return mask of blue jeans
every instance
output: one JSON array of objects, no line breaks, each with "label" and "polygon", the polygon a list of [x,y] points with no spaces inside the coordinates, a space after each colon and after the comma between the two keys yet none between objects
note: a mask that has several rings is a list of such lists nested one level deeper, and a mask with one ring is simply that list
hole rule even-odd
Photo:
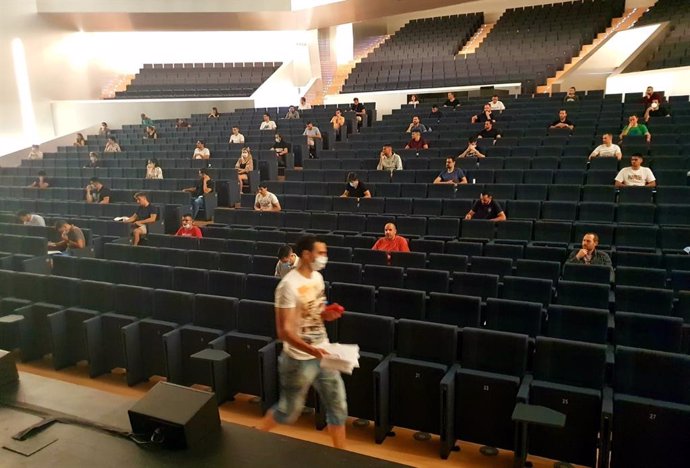
[{"label": "blue jeans", "polygon": [[272,407],[274,420],[279,423],[286,424],[294,422],[302,412],[309,388],[313,385],[325,407],[327,424],[335,426],[341,426],[345,424],[347,416],[347,406],[345,388],[341,377],[338,371],[321,369],[319,359],[297,360],[283,353],[279,358],[280,400]]},{"label": "blue jeans", "polygon": [[196,217],[201,208],[204,207],[205,200],[203,196],[199,196],[197,197],[193,197],[191,203],[192,218],[196,220]]}]

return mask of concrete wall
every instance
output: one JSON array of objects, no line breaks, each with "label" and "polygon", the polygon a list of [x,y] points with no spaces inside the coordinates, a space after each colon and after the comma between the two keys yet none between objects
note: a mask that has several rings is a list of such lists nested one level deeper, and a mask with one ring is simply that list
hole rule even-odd
[{"label": "concrete wall", "polygon": [[680,67],[676,68],[617,74],[610,76],[606,81],[606,94],[616,93],[641,92],[648,86],[653,86],[655,90],[664,91],[666,96],[679,95],[686,95],[690,94],[690,67]]}]

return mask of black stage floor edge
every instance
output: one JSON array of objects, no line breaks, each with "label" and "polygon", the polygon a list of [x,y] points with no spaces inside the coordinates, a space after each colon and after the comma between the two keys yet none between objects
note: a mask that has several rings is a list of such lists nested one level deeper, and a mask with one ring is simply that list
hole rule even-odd
[{"label": "black stage floor edge", "polygon": [[[151,467],[277,467],[281,468],[304,467],[355,467],[359,468],[398,467],[402,465],[279,435],[263,433],[257,430],[230,423],[222,423],[221,431],[210,435],[192,449],[175,451],[137,446],[134,442],[110,433],[131,431],[127,411],[136,401],[105,392],[22,372],[18,383],[0,385],[0,466],[23,467],[69,467],[84,466],[120,468]],[[12,436],[40,422],[45,416],[59,419],[83,421],[88,424],[68,424],[57,422],[24,441],[13,440]],[[107,430],[88,427],[89,423]]]}]

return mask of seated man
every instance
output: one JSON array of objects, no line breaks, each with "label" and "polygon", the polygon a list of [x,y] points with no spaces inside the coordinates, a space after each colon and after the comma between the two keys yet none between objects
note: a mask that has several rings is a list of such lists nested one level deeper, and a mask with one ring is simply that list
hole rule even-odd
[{"label": "seated man", "polygon": [[559,118],[550,124],[549,129],[567,129],[571,131],[574,129],[574,123],[567,118],[567,112],[564,108],[559,111]]},{"label": "seated man", "polygon": [[406,130],[406,133],[411,133],[417,130],[420,132],[426,132],[427,130],[426,125],[422,124],[419,116],[415,115],[414,117],[413,115],[412,121],[408,126]]},{"label": "seated man", "polygon": [[101,164],[99,160],[99,156],[97,152],[90,152],[89,155],[89,162],[83,167],[86,168],[100,168]]},{"label": "seated man", "polygon": [[87,203],[109,204],[111,200],[111,190],[105,186],[103,184],[98,177],[92,177],[90,180],[89,185],[86,186],[85,191],[85,198]]},{"label": "seated man", "polygon": [[61,219],[56,221],[55,228],[61,237],[61,240],[57,242],[48,242],[48,249],[60,251],[62,255],[72,255],[73,251],[79,249],[84,249],[86,246],[85,237],[82,230],[76,226],[70,224],[66,221]]},{"label": "seated man", "polygon": [[359,181],[357,174],[353,172],[350,172],[347,177],[347,183],[345,189],[343,193],[340,197],[346,198],[350,197],[357,198],[371,198],[371,194],[367,187],[363,183]]},{"label": "seated man", "polygon": [[233,126],[231,130],[231,135],[230,135],[228,143],[231,144],[243,144],[245,143],[245,139],[244,135],[240,133],[239,127],[235,126]]},{"label": "seated man", "polygon": [[257,211],[281,211],[281,206],[278,199],[275,194],[269,192],[266,183],[262,181],[259,185],[259,189],[257,194],[255,198],[254,209]]},{"label": "seated man", "polygon": [[202,159],[206,160],[210,159],[211,155],[210,151],[205,145],[205,140],[197,140],[195,148],[193,155],[193,159]]},{"label": "seated man", "polygon": [[656,179],[651,169],[642,166],[643,160],[643,155],[639,153],[634,153],[631,157],[631,165],[620,170],[614,180],[616,187],[639,186],[643,186],[656,187]]},{"label": "seated man", "polygon": [[484,122],[484,128],[475,136],[478,138],[492,138],[496,139],[501,138],[500,131],[494,127],[492,122],[488,120]]},{"label": "seated man", "polygon": [[499,100],[499,96],[497,95],[493,95],[491,101],[487,104],[489,104],[492,111],[497,111],[501,113],[506,109],[505,105]]},{"label": "seated man", "polygon": [[211,178],[208,174],[208,170],[205,168],[201,168],[198,172],[199,177],[194,187],[193,186],[182,190],[191,194],[192,198],[191,203],[192,216],[195,220],[199,211],[204,204],[204,195],[213,192],[213,182]]},{"label": "seated man", "polygon": [[574,87],[570,87],[567,92],[563,99],[563,104],[574,103],[579,102],[579,97],[576,93],[576,88]]},{"label": "seated man", "polygon": [[274,142],[270,149],[274,151],[278,162],[278,167],[286,167],[286,157],[290,150],[290,144],[286,142],[282,135],[277,132],[274,137]]},{"label": "seated man", "polygon": [[390,264],[390,252],[410,252],[408,241],[403,237],[397,235],[397,229],[394,223],[387,223],[384,227],[384,237],[379,238],[373,246],[371,250],[378,250],[385,251],[388,255],[388,261]]},{"label": "seated man", "polygon": [[191,124],[184,119],[180,118],[178,118],[176,122],[176,128],[191,128]]},{"label": "seated man", "polygon": [[284,118],[284,119],[293,120],[300,119],[300,115],[299,113],[294,106],[290,106]]},{"label": "seated man", "polygon": [[139,192],[134,195],[135,200],[139,206],[134,214],[128,218],[126,218],[123,222],[132,224],[132,245],[139,245],[141,238],[148,233],[148,225],[157,221],[158,217],[158,209],[149,202],[147,194],[142,192]]},{"label": "seated man", "polygon": [[667,108],[658,100],[654,99],[649,106],[645,111],[644,115],[644,119],[645,123],[649,122],[651,117],[669,117],[670,114]]},{"label": "seated man", "polygon": [[356,114],[357,128],[359,132],[364,122],[367,117],[367,112],[363,104],[359,100],[358,98],[354,98],[352,103],[350,107],[352,111]]},{"label": "seated man", "polygon": [[279,249],[278,254],[278,262],[277,262],[274,274],[275,277],[283,278],[286,274],[299,265],[299,260],[290,245],[284,245]]},{"label": "seated man", "polygon": [[471,209],[466,215],[464,219],[468,220],[475,219],[483,220],[502,221],[506,221],[506,216],[501,206],[493,199],[493,195],[488,192],[483,192],[480,199],[475,202]]},{"label": "seated man", "polygon": [[306,140],[307,146],[309,153],[310,158],[316,157],[316,140],[322,140],[322,136],[318,127],[314,126],[312,121],[308,121],[302,136],[306,136]]},{"label": "seated man", "polygon": [[263,119],[260,125],[260,130],[276,130],[277,126],[275,122],[271,120],[270,116],[268,113],[264,113],[262,119]]},{"label": "seated man", "polygon": [[460,106],[459,102],[455,97],[454,93],[448,91],[447,96],[447,100],[444,102],[443,107],[448,107],[454,109]]},{"label": "seated man", "polygon": [[435,184],[451,184],[455,185],[460,184],[467,184],[467,179],[463,171],[459,168],[455,168],[455,159],[451,157],[447,157],[445,163],[445,170],[438,175],[433,182]]},{"label": "seated man", "polygon": [[414,129],[412,132],[412,137],[410,141],[406,144],[405,149],[414,149],[418,150],[423,149],[428,149],[429,147],[428,142],[423,138],[419,129]]},{"label": "seated man", "polygon": [[625,137],[630,136],[644,136],[647,143],[651,143],[651,135],[646,125],[639,123],[637,115],[630,115],[629,118],[629,123],[623,129],[619,137],[621,143]]},{"label": "seated man", "polygon": [[468,138],[468,146],[463,152],[458,155],[459,158],[471,157],[482,158],[487,157],[477,149],[477,137],[472,136]]},{"label": "seated man", "polygon": [[582,248],[572,252],[567,260],[567,263],[572,263],[594,265],[600,265],[611,266],[612,264],[610,257],[607,253],[597,250],[599,239],[597,233],[587,233],[583,236],[582,243]]},{"label": "seated man", "polygon": [[402,162],[400,156],[396,153],[393,152],[392,145],[387,144],[382,147],[379,159],[379,162],[377,166],[377,170],[383,170],[387,171],[402,170],[403,168]]},{"label": "seated man", "polygon": [[36,179],[27,187],[32,188],[47,189],[50,185],[50,184],[46,176],[46,172],[44,171],[38,171]]},{"label": "seated man", "polygon": [[646,89],[642,99],[643,108],[646,110],[651,104],[655,100],[659,102],[663,102],[663,98],[661,94],[657,92],[655,92],[652,86],[648,86]]},{"label": "seated man", "polygon": [[491,104],[485,104],[483,108],[482,112],[472,116],[471,123],[482,123],[488,121],[495,123],[496,121],[495,117],[492,112]]},{"label": "seated man", "polygon": [[203,235],[199,227],[193,225],[193,218],[191,213],[187,213],[182,216],[182,221],[181,226],[175,234],[175,236],[191,237],[202,238]]},{"label": "seated man", "polygon": [[428,117],[430,119],[436,120],[437,123],[440,123],[440,119],[443,117],[443,113],[441,112],[436,104],[433,104],[430,113]]},{"label": "seated man", "polygon": [[32,145],[31,150],[27,155],[27,159],[32,160],[39,160],[43,159],[43,152],[39,150],[39,145],[36,144]]},{"label": "seated man", "polygon": [[618,145],[612,143],[612,133],[607,133],[602,136],[602,144],[595,148],[588,158],[590,160],[597,157],[614,157],[619,160],[622,158],[622,154],[621,149]]},{"label": "seated man", "polygon": [[46,227],[45,221],[43,217],[37,214],[32,214],[25,210],[21,210],[16,213],[17,219],[24,225],[39,226]]}]

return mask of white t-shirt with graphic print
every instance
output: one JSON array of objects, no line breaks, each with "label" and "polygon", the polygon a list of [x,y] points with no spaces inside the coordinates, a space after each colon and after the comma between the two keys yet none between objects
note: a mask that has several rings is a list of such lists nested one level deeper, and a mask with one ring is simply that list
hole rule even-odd
[{"label": "white t-shirt with graphic print", "polygon": [[[296,308],[298,315],[297,328],[296,332],[300,338],[310,345],[315,346],[329,343],[327,334],[321,314],[326,299],[324,279],[319,272],[312,272],[311,278],[306,278],[294,268],[280,282],[275,291],[275,308]],[[312,355],[291,347],[286,341],[283,345],[284,352],[293,359],[303,360],[316,359]]]},{"label": "white t-shirt with graphic print", "polygon": [[615,178],[615,180],[627,186],[644,186],[648,183],[656,180],[651,170],[646,167],[641,167],[636,171],[631,168],[633,167],[627,167],[620,170],[618,174]]}]

